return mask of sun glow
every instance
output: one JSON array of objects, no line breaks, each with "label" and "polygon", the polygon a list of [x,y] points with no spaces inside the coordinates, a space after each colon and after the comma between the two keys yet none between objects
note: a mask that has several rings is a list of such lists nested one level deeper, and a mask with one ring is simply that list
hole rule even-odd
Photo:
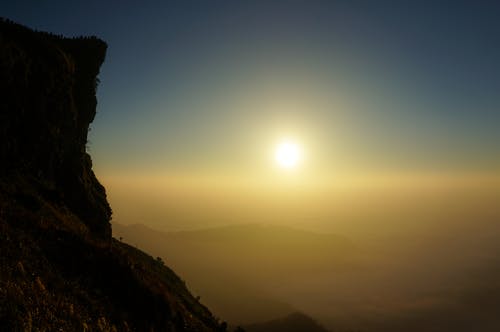
[{"label": "sun glow", "polygon": [[276,146],[275,155],[275,159],[277,163],[281,168],[290,169],[296,168],[300,161],[302,156],[301,151],[299,145],[292,141],[282,141]]}]

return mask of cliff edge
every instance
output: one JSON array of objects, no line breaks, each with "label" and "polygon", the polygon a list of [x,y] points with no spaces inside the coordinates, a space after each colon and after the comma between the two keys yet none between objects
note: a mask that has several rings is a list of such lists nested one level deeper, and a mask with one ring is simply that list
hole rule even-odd
[{"label": "cliff edge", "polygon": [[0,295],[0,331],[224,331],[225,327],[188,291],[183,281],[161,261],[112,238],[110,222],[111,212],[104,188],[93,173],[91,160],[86,151],[87,134],[96,112],[96,98],[97,76],[106,54],[106,43],[95,37],[65,38],[47,33],[35,31],[1,18],[0,23]]},{"label": "cliff edge", "polygon": [[98,182],[93,172],[90,156],[86,153],[87,133],[95,115],[97,102],[95,94],[99,69],[104,60],[107,46],[104,42],[94,37],[86,38],[68,39],[45,33],[35,33],[19,25],[2,21],[1,25],[0,38],[0,71],[2,78],[0,82],[0,174],[4,177],[21,177],[27,182],[36,185],[43,199],[66,206],[81,220],[90,231],[104,238],[111,236],[110,218],[111,210],[106,199],[105,190]]}]

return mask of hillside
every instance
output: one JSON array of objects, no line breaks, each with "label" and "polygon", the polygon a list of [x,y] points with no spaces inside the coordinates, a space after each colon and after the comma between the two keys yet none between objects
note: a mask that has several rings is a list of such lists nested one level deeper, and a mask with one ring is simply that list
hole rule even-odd
[{"label": "hillside", "polygon": [[90,156],[86,152],[87,134],[96,112],[96,92],[99,69],[104,60],[107,44],[94,36],[70,39],[41,32],[36,32],[12,22],[0,19],[0,168],[0,331],[224,331],[225,327],[187,289],[183,281],[161,262],[134,248],[111,238],[111,212],[104,188],[93,173]]}]

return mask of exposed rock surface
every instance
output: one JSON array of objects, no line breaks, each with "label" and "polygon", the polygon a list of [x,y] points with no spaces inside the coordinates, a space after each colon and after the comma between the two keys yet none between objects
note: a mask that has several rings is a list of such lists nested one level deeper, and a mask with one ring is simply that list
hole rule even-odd
[{"label": "exposed rock surface", "polygon": [[0,164],[1,174],[9,176],[18,175],[40,186],[46,198],[69,207],[96,235],[108,238],[111,234],[110,221],[111,210],[106,200],[105,190],[98,182],[93,172],[90,156],[86,152],[87,134],[91,123],[95,115],[97,102],[95,94],[99,69],[104,60],[107,46],[104,42],[96,38],[67,39],[44,33],[34,33],[21,26],[3,22],[0,37],[0,92]]},{"label": "exposed rock surface", "polygon": [[111,212],[103,186],[99,184],[93,172],[90,156],[86,152],[87,133],[96,111],[96,97],[97,75],[105,56],[107,44],[95,37],[70,39],[32,30],[5,20],[0,21],[0,331],[223,331],[225,325],[218,322],[206,307],[190,294],[182,280],[161,262],[134,248],[112,239],[110,222]]}]

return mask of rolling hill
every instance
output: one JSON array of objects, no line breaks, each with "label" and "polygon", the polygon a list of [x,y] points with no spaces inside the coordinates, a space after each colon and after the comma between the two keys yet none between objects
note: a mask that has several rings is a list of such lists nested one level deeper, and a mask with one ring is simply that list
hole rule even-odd
[{"label": "rolling hill", "polygon": [[285,317],[268,321],[262,323],[252,324],[244,326],[246,332],[251,332],[329,332],[315,321],[311,318],[301,313],[295,312]]}]

